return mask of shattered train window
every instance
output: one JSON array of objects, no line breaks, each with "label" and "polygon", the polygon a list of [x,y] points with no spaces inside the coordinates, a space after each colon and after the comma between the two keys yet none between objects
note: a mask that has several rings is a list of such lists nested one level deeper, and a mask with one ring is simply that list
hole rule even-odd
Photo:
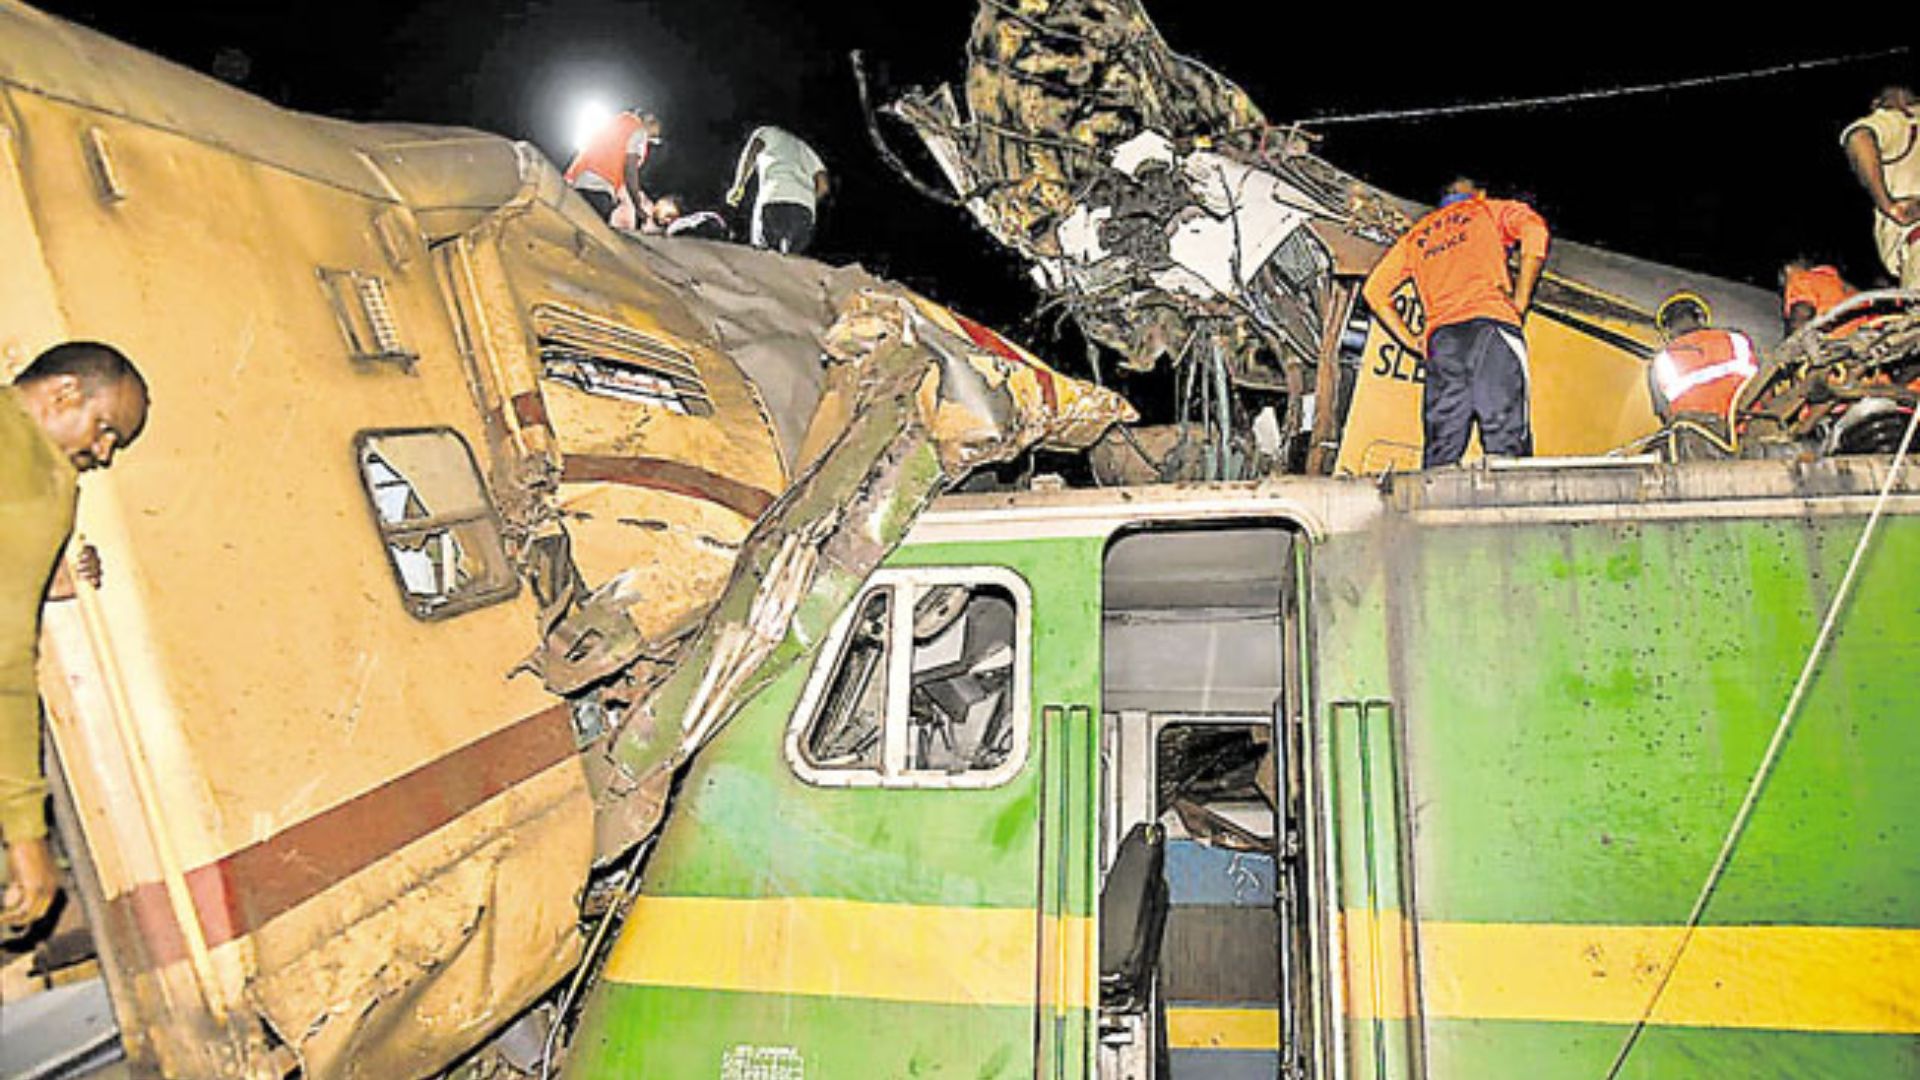
[{"label": "shattered train window", "polygon": [[362,433],[356,441],[359,468],[396,581],[409,612],[426,620],[443,618],[509,597],[517,593],[518,581],[506,558],[498,522],[467,444],[454,432],[443,430]]},{"label": "shattered train window", "polygon": [[873,590],[862,602],[828,686],[818,717],[809,728],[800,747],[807,763],[818,768],[852,768],[877,770],[881,764],[883,729],[887,697],[887,645],[892,589]]},{"label": "shattered train window", "polygon": [[818,783],[908,786],[988,786],[1017,771],[1026,747],[1025,587],[1014,575],[992,568],[957,568],[949,570],[881,571],[839,626],[815,671],[798,714],[805,720],[791,738],[797,767],[803,776]]}]

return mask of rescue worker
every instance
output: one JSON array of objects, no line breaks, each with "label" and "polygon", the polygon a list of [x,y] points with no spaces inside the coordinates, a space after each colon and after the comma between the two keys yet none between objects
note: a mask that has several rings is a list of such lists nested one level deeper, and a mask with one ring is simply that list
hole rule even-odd
[{"label": "rescue worker", "polygon": [[[1389,333],[1411,351],[1425,356],[1423,468],[1456,464],[1463,456],[1476,423],[1484,451],[1490,455],[1531,456],[1532,448],[1523,321],[1544,265],[1550,238],[1545,220],[1522,201],[1489,198],[1474,181],[1463,178],[1449,185],[1438,208],[1421,218],[1387,251],[1364,284],[1363,296]],[[1519,274],[1508,273],[1508,247],[1519,248]]]},{"label": "rescue worker", "polygon": [[826,198],[830,184],[824,165],[815,151],[800,138],[776,126],[762,126],[753,131],[742,151],[726,201],[729,206],[737,207],[743,199],[749,178],[757,179],[757,192],[751,220],[750,242],[753,246],[793,254],[804,252],[811,244],[819,202]]},{"label": "rescue worker", "polygon": [[1729,433],[1731,408],[1742,386],[1758,369],[1758,353],[1751,339],[1742,332],[1712,327],[1711,310],[1705,298],[1684,290],[1670,295],[1659,307],[1654,321],[1668,344],[1652,359],[1649,372],[1654,408],[1664,424],[1686,415],[1697,421],[1711,421],[1712,429],[1723,436]]},{"label": "rescue worker", "polygon": [[[45,784],[40,765],[40,715],[35,670],[38,618],[43,599],[71,596],[71,584],[54,571],[73,527],[79,473],[107,467],[138,438],[147,418],[148,394],[144,378],[118,350],[95,342],[74,342],[53,347],[34,359],[0,395],[0,838],[6,848],[7,884],[0,898],[0,930],[29,926],[47,911],[58,889],[58,874],[46,839]],[[99,585],[98,557],[89,549],[80,558],[80,573],[92,584]]]},{"label": "rescue worker", "polygon": [[1875,240],[1882,262],[1903,289],[1920,288],[1920,120],[1913,91],[1906,86],[1888,86],[1875,97],[1871,113],[1847,126],[1840,138],[1854,172],[1875,206]]},{"label": "rescue worker", "polygon": [[1796,259],[1785,264],[1779,274],[1782,293],[1782,313],[1786,332],[1790,334],[1815,318],[1855,295],[1859,292],[1843,278],[1835,267],[1823,264],[1815,265],[1810,260]]},{"label": "rescue worker", "polygon": [[567,182],[613,227],[633,231],[650,218],[651,204],[640,185],[639,174],[661,134],[661,125],[656,115],[636,109],[621,112],[600,127],[574,157],[564,174]]},{"label": "rescue worker", "polygon": [[[1830,310],[1858,293],[1832,265],[1814,265],[1810,260],[1796,259],[1784,264],[1779,278],[1782,295],[1782,312],[1785,331],[1789,336],[1818,316]],[[1853,320],[1834,330],[1836,334],[1857,325],[1859,320]]]}]

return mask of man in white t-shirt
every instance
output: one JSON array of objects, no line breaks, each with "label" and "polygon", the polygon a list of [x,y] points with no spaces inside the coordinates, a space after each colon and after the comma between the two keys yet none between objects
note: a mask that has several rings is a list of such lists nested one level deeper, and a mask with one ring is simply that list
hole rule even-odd
[{"label": "man in white t-shirt", "polygon": [[1875,240],[1883,263],[1903,288],[1920,288],[1920,121],[1915,94],[1905,86],[1888,86],[1876,96],[1871,113],[1848,126],[1840,137],[1852,167],[1873,200],[1876,209]]},{"label": "man in white t-shirt", "polygon": [[800,138],[776,126],[761,126],[752,133],[742,151],[726,201],[731,207],[740,205],[749,177],[756,179],[758,188],[752,217],[751,242],[754,246],[794,254],[805,251],[812,239],[818,202],[826,197],[829,186],[827,172],[817,153]]}]

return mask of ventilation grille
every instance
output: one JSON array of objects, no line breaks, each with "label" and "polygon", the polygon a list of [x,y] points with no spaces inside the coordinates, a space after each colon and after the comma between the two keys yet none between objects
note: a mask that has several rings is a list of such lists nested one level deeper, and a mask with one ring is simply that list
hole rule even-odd
[{"label": "ventilation grille", "polygon": [[693,416],[711,416],[715,409],[696,364],[687,352],[653,335],[571,309],[543,303],[532,309],[544,377],[594,395],[631,401]]},{"label": "ventilation grille", "polygon": [[384,280],[377,276],[357,271],[320,267],[317,274],[352,358],[359,362],[393,362],[411,370],[419,355],[405,344]]}]

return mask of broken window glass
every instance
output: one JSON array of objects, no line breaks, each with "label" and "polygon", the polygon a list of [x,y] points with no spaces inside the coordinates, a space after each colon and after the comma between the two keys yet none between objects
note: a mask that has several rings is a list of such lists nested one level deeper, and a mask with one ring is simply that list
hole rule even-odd
[{"label": "broken window glass", "polygon": [[441,619],[512,596],[518,591],[518,580],[507,561],[498,522],[466,442],[450,430],[363,433],[356,441],[360,470],[396,580],[409,612],[422,619]]},{"label": "broken window glass", "polygon": [[923,590],[915,606],[907,769],[951,773],[993,769],[1006,760],[1011,750],[1011,694],[1015,647],[1015,605],[1011,594],[1003,587],[947,585]]},{"label": "broken window glass", "polygon": [[818,769],[879,769],[882,763],[883,731],[887,698],[887,644],[891,615],[891,590],[882,588],[870,593],[861,604],[817,718],[802,741],[802,751],[807,762]]},{"label": "broken window glass", "polygon": [[1002,572],[958,568],[950,571],[882,571],[830,645],[831,667],[817,671],[800,709],[808,719],[794,741],[802,774],[818,782],[977,786],[996,783],[1017,766],[1025,745],[1023,589],[997,580],[941,580],[1001,576]]}]

